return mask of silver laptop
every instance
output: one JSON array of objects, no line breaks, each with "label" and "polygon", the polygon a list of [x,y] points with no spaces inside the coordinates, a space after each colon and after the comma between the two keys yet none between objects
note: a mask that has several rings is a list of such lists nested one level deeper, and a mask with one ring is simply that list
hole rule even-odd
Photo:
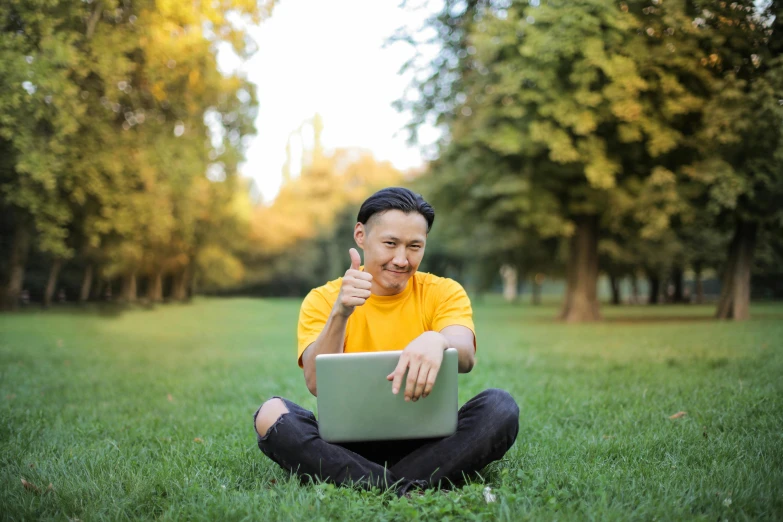
[{"label": "silver laptop", "polygon": [[345,442],[410,439],[443,437],[451,435],[456,431],[458,406],[458,359],[456,349],[450,348],[444,352],[444,358],[434,386],[430,395],[415,402],[404,402],[404,379],[402,388],[396,396],[391,392],[392,382],[385,379],[397,366],[402,351],[340,354],[324,354],[316,356],[316,373],[318,424],[321,438],[329,442]]}]

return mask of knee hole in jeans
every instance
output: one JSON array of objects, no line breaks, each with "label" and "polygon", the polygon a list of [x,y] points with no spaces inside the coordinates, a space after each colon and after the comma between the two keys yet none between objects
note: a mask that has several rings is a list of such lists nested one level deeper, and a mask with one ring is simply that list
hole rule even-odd
[{"label": "knee hole in jeans", "polygon": [[274,425],[284,414],[289,413],[289,411],[284,402],[278,398],[274,398],[267,401],[262,405],[257,414],[255,420],[255,428],[260,437],[265,437]]}]

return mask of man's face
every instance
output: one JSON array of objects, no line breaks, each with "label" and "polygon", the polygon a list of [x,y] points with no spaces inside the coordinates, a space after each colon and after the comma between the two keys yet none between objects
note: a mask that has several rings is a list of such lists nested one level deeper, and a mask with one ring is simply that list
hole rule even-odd
[{"label": "man's face", "polygon": [[373,276],[372,293],[378,295],[394,295],[403,291],[408,281],[418,269],[424,254],[427,235],[427,222],[423,215],[416,212],[407,213],[397,210],[391,210],[372,216],[366,224],[356,223],[354,237],[358,246],[364,250],[364,270]]}]

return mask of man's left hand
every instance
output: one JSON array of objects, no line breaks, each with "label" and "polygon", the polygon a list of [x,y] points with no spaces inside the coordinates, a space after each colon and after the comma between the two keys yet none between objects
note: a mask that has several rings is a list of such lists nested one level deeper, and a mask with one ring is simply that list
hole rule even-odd
[{"label": "man's left hand", "polygon": [[443,358],[443,353],[447,346],[447,339],[441,334],[434,331],[429,331],[422,334],[412,341],[404,350],[394,371],[386,379],[392,381],[392,392],[397,395],[407,368],[408,374],[405,385],[405,401],[416,401],[429,395],[435,383]]}]

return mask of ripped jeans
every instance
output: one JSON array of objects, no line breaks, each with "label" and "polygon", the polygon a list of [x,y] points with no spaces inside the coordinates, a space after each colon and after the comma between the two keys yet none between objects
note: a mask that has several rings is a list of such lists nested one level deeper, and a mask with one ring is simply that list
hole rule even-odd
[{"label": "ripped jeans", "polygon": [[[473,476],[491,462],[498,460],[510,449],[517,437],[519,426],[519,409],[511,395],[500,389],[487,389],[460,407],[456,433],[445,438],[388,441],[357,442],[334,444],[320,439],[317,421],[313,413],[284,398],[280,398],[288,409],[264,435],[257,434],[258,446],[265,455],[285,469],[305,480],[320,480],[340,485],[354,484],[363,487],[395,488],[398,494],[403,495],[412,487],[448,486],[462,483],[465,478]],[[260,409],[254,414],[254,421]]]}]

